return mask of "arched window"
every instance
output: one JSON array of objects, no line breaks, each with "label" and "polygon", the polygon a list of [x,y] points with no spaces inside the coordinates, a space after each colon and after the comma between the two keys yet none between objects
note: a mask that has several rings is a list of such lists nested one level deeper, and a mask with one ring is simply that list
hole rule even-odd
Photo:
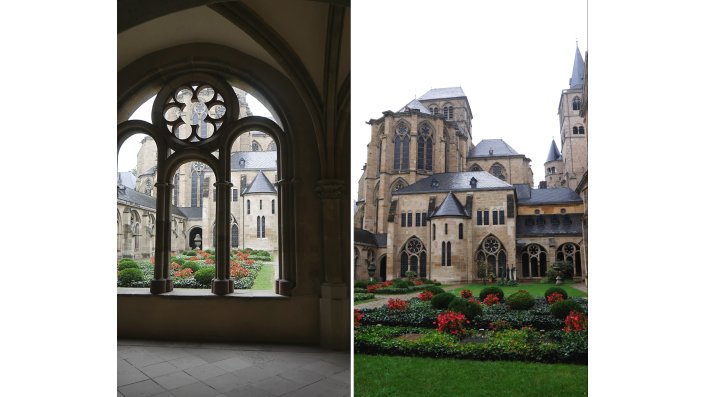
[{"label": "arched window", "polygon": [[253,141],[251,145],[252,149],[252,151],[257,152],[262,151],[262,149],[258,142],[254,141]]},{"label": "arched window", "polygon": [[250,200],[247,200],[247,214],[250,214],[251,212]]},{"label": "arched window", "polygon": [[257,216],[256,223],[256,236],[257,238],[261,238],[261,216]]},{"label": "arched window", "polygon": [[578,134],[584,134],[585,132],[585,131],[583,126],[579,126],[578,129]]},{"label": "arched window", "polygon": [[237,224],[233,224],[231,228],[231,245],[234,249],[235,248],[239,246],[239,229]]},{"label": "arched window", "polygon": [[481,167],[477,164],[473,164],[470,169],[470,171],[476,172],[479,171],[483,171],[482,167]]},{"label": "arched window", "polygon": [[275,204],[275,200],[271,200],[271,204],[272,214],[275,214],[275,209],[276,205]]},{"label": "arched window", "polygon": [[451,261],[451,242],[447,242],[446,247],[446,266],[452,266]]},{"label": "arched window", "polygon": [[436,225],[434,224],[432,224],[432,237],[435,242],[436,239]]},{"label": "arched window", "polygon": [[426,250],[422,242],[417,237],[413,237],[405,244],[401,254],[401,272],[400,277],[405,277],[406,271],[414,271],[420,277],[427,277],[426,268]]},{"label": "arched window", "polygon": [[276,144],[273,140],[268,146],[267,151],[276,151],[277,149]]},{"label": "arched window", "polygon": [[432,105],[429,107],[429,111],[430,111],[432,115],[437,115],[439,114],[439,110],[438,106],[434,105]]},{"label": "arched window", "polygon": [[391,193],[393,193],[407,186],[408,186],[408,184],[404,179],[400,178],[393,183],[390,194]]},{"label": "arched window", "polygon": [[532,278],[545,277],[547,268],[547,254],[545,249],[541,245],[535,244],[527,244],[522,251],[521,257],[522,259],[522,276],[525,278]]},{"label": "arched window", "polygon": [[261,211],[263,207],[262,200],[259,200],[259,208]]},{"label": "arched window", "polygon": [[409,167],[409,143],[410,145],[409,127],[404,123],[400,123],[396,131],[394,142],[394,164],[393,169],[396,171],[406,171]]},{"label": "arched window", "polygon": [[502,180],[506,180],[506,171],[504,167],[500,164],[499,163],[495,163],[491,166],[490,171],[490,173],[496,177]]},{"label": "arched window", "polygon": [[487,265],[487,274],[491,273],[498,277],[507,277],[506,274],[506,250],[501,242],[494,235],[488,235],[481,243],[476,254],[476,261],[479,262],[484,261]]},{"label": "arched window", "polygon": [[441,251],[442,258],[441,261],[441,265],[444,266],[445,266],[446,260],[446,242],[444,241],[442,242]]},{"label": "arched window", "polygon": [[579,246],[573,243],[566,243],[558,247],[556,254],[556,261],[565,261],[569,262],[573,264],[574,272],[574,276],[582,276],[581,256]]},{"label": "arched window", "polygon": [[462,240],[463,238],[463,225],[461,222],[459,225],[458,236],[459,234],[459,239]]},{"label": "arched window", "polygon": [[265,216],[262,216],[261,223],[261,238],[265,238],[266,237],[265,234],[266,227],[265,226]]},{"label": "arched window", "polygon": [[140,248],[140,240],[139,242],[140,235],[140,231],[141,219],[139,215],[136,211],[130,211],[130,230],[133,237],[133,249],[136,256]]},{"label": "arched window", "polygon": [[152,184],[152,180],[149,178],[147,178],[145,186],[145,191],[144,193],[151,196],[152,194],[152,189],[153,185]]},{"label": "arched window", "polygon": [[578,134],[578,128],[577,126],[573,126],[572,128],[573,134]]},{"label": "arched window", "polygon": [[453,112],[453,106],[451,105],[445,105],[443,109],[443,113],[446,120],[453,120],[454,117]]},{"label": "arched window", "polygon": [[202,207],[202,200],[204,196],[205,176],[205,172],[207,168],[203,163],[197,162],[193,162],[191,168],[191,207]]},{"label": "arched window", "polygon": [[579,96],[574,96],[572,102],[572,109],[577,111],[581,109],[581,100]]},{"label": "arched window", "polygon": [[431,127],[427,123],[423,123],[420,128],[417,140],[418,141],[417,150],[417,170],[432,171],[432,156],[433,144],[431,134]]}]

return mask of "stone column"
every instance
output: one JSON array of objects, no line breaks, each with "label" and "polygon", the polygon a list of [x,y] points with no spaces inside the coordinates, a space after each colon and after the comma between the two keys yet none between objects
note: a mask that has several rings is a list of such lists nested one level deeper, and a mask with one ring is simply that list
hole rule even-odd
[{"label": "stone column", "polygon": [[230,270],[229,260],[230,262],[230,235],[229,231],[230,217],[230,194],[233,184],[227,181],[219,181],[214,184],[217,204],[216,205],[216,277],[212,282],[212,293],[219,295],[225,295],[234,291],[234,284],[229,274]]},{"label": "stone column", "polygon": [[130,208],[126,206],[123,212],[122,222],[123,236],[123,240],[122,242],[123,246],[122,253],[122,257],[126,257],[129,258],[133,257],[132,250],[131,241],[130,218]]},{"label": "stone column", "polygon": [[[291,296],[296,277],[294,264],[294,253],[296,248],[293,239],[294,235],[293,222],[286,222],[282,221],[278,229],[279,253],[279,277],[276,281],[276,293],[280,295]],[[277,209],[278,219],[282,219],[286,216],[292,217],[295,210],[294,201],[294,180],[290,179],[286,180],[282,179],[275,183],[279,191],[279,200],[277,200]],[[290,211],[288,214],[281,210],[284,209]],[[243,222],[243,237],[245,227]],[[286,240],[282,237],[285,236],[290,240]]]},{"label": "stone column", "polygon": [[320,310],[320,327],[321,343],[322,347],[341,349],[346,348],[349,343],[349,335],[341,335],[341,330],[349,329],[350,311],[350,304],[348,294],[348,286],[345,282],[344,268],[343,261],[349,261],[349,250],[347,242],[342,241],[340,225],[344,224],[341,208],[344,189],[343,181],[338,179],[324,179],[317,182],[316,190],[321,200],[322,218],[322,261],[324,268],[324,281],[321,287]]},{"label": "stone column", "polygon": [[150,291],[153,295],[173,291],[173,281],[169,277],[169,273],[171,238],[171,217],[170,213],[171,205],[170,201],[172,184],[163,182],[158,182],[154,184],[157,190],[156,199],[156,223],[154,278],[151,282],[150,287]]}]

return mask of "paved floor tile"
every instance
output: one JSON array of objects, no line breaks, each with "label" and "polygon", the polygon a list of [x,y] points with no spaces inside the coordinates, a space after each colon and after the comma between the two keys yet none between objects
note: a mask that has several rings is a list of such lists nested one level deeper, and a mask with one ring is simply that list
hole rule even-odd
[{"label": "paved floor tile", "polygon": [[318,381],[324,378],[324,375],[317,372],[312,371],[301,368],[297,369],[292,369],[281,373],[277,376],[293,381],[302,385],[308,385]]},{"label": "paved floor tile", "polygon": [[275,397],[274,395],[267,392],[261,389],[254,388],[251,386],[246,386],[241,388],[235,389],[225,395],[231,397]]},{"label": "paved floor tile", "polygon": [[155,378],[164,375],[176,372],[181,371],[179,368],[167,362],[162,363],[154,364],[140,368],[141,371],[151,378]]},{"label": "paved floor tile", "polygon": [[202,382],[205,383],[217,390],[221,392],[226,393],[231,391],[236,388],[244,386],[248,382],[243,378],[236,376],[232,373],[226,373],[226,374],[207,379]]},{"label": "paved floor tile", "polygon": [[327,378],[332,379],[348,385],[349,386],[350,385],[351,375],[350,369],[348,368]]},{"label": "paved floor tile", "polygon": [[150,378],[136,368],[131,366],[117,371],[117,386],[122,386],[139,382]]},{"label": "paved floor tile", "polygon": [[218,361],[222,361],[231,358],[239,356],[240,352],[236,350],[220,350],[214,349],[208,348],[210,349],[192,349],[192,354],[197,357],[209,363],[213,363]]},{"label": "paved floor tile", "polygon": [[252,366],[254,364],[249,360],[242,358],[234,357],[229,359],[224,360],[213,363],[215,365],[229,372],[230,372],[245,368]]},{"label": "paved floor tile", "polygon": [[343,367],[332,364],[326,361],[318,360],[318,361],[308,364],[301,368],[304,369],[316,372],[321,374],[325,376],[329,376],[340,372],[344,370],[348,366]]},{"label": "paved floor tile", "polygon": [[324,379],[320,381],[283,395],[285,397],[342,397],[350,393],[350,385],[330,379]]},{"label": "paved floor tile", "polygon": [[183,370],[191,368],[202,365],[207,364],[207,362],[197,357],[189,355],[189,356],[178,358],[168,361],[171,364],[178,368]]},{"label": "paved floor tile", "polygon": [[165,389],[170,390],[178,388],[192,383],[198,382],[198,380],[189,375],[182,371],[154,378],[153,380],[165,388]]},{"label": "paved floor tile", "polygon": [[274,377],[267,378],[261,381],[257,382],[252,385],[253,388],[263,390],[275,396],[280,396],[286,393],[294,391],[302,388],[302,384],[277,376],[272,376]]},{"label": "paved floor tile", "polygon": [[171,389],[171,394],[175,397],[212,397],[222,393],[203,383],[198,382],[191,384],[172,390]]},{"label": "paved floor tile", "polygon": [[200,366],[195,367],[184,370],[187,373],[197,379],[202,381],[210,378],[222,375],[228,372],[219,367],[213,364],[205,364]]},{"label": "paved floor tile", "polygon": [[126,397],[144,397],[153,396],[158,394],[164,392],[164,389],[152,380],[150,379],[135,383],[120,387],[118,389],[119,392]]},{"label": "paved floor tile", "polygon": [[267,367],[252,366],[246,368],[231,372],[233,376],[237,377],[242,384],[249,384],[258,382],[262,380],[279,374],[281,371],[275,368]]}]

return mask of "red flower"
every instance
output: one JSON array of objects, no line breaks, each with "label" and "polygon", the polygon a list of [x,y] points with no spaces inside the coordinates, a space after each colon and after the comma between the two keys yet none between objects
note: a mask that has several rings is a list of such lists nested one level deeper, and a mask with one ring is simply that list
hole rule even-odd
[{"label": "red flower", "polygon": [[433,323],[437,325],[437,331],[440,333],[447,333],[456,336],[461,336],[465,335],[466,331],[463,325],[468,321],[463,314],[450,311],[446,311],[438,315],[436,322]]},{"label": "red flower", "polygon": [[388,301],[387,306],[390,310],[406,310],[408,306],[408,302],[403,300],[399,299],[390,298]]},{"label": "red flower", "polygon": [[368,293],[375,293],[376,290],[383,287],[383,284],[371,284],[367,286],[367,289]]},{"label": "red flower", "polygon": [[433,295],[433,293],[429,291],[422,291],[424,292],[420,293],[419,298],[420,299],[423,301],[427,301],[432,299]]},{"label": "red flower", "polygon": [[572,332],[576,331],[587,330],[587,315],[581,312],[571,311],[570,312],[564,321],[565,327],[563,328],[565,332]]},{"label": "red flower", "polygon": [[359,310],[355,309],[354,312],[354,326],[356,327],[361,325],[361,321],[363,317],[363,315]]},{"label": "red flower", "polygon": [[416,286],[421,285],[425,284],[422,282],[424,281],[418,280],[417,280],[414,282]]},{"label": "red flower", "polygon": [[554,292],[547,297],[547,300],[550,306],[556,302],[564,300],[564,298],[562,294],[558,292]]},{"label": "red flower", "polygon": [[497,303],[499,303],[500,300],[498,296],[494,294],[488,294],[483,301],[484,304],[488,306],[491,306]]},{"label": "red flower", "polygon": [[463,289],[460,294],[462,298],[468,300],[473,297],[473,295],[472,291],[467,289]]}]

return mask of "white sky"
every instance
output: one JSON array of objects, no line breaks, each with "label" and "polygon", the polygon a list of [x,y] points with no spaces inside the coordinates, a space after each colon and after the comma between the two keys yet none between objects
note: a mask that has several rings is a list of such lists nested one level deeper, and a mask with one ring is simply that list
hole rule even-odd
[{"label": "white sky", "polygon": [[[140,146],[140,142],[147,135],[141,134],[136,134],[127,139],[123,144],[118,155],[118,171],[123,172],[130,171],[136,166],[137,156]],[[151,109],[155,97],[152,97],[137,109],[129,118],[129,120],[142,120],[151,122]],[[249,105],[250,109],[254,115],[272,118],[271,113],[264,106],[264,105],[251,95],[247,94],[245,99]]]},{"label": "white sky", "polygon": [[531,158],[535,185],[544,178],[543,168],[553,136],[560,147],[558,108],[561,91],[569,87],[577,39],[582,54],[587,48],[587,19],[586,0],[529,2],[523,1],[408,1],[357,1],[353,8],[352,60],[353,64],[352,91],[352,192],[357,192],[357,182],[366,159],[366,147],[370,139],[370,127],[365,121],[379,118],[385,110],[396,111],[413,99],[433,88],[460,86],[468,98],[474,118],[472,122],[473,144],[489,138],[501,138],[517,151]]}]

